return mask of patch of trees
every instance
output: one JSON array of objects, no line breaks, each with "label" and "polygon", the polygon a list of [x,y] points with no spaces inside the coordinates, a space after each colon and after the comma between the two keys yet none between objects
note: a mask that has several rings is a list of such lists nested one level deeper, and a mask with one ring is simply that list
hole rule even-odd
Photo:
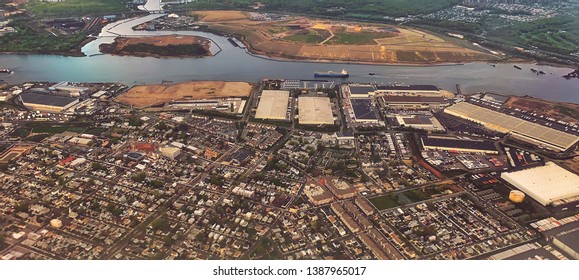
[{"label": "patch of trees", "polygon": [[122,48],[121,51],[131,53],[146,53],[163,56],[204,56],[209,54],[208,50],[199,44],[184,44],[176,45],[170,44],[166,46],[157,46],[143,43],[134,44],[128,45]]}]

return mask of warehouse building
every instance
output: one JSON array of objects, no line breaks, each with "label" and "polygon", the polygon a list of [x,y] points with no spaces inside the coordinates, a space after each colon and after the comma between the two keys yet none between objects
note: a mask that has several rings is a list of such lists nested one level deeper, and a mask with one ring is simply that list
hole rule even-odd
[{"label": "warehouse building", "polygon": [[553,244],[560,249],[576,260],[579,260],[579,228],[576,228],[560,233],[553,237]]},{"label": "warehouse building", "polygon": [[489,154],[499,154],[498,150],[495,145],[492,141],[481,140],[461,139],[456,138],[452,137],[441,137],[427,136],[421,138],[421,142],[424,149],[429,150],[444,150],[448,151],[466,153]]},{"label": "warehouse building", "polygon": [[449,107],[444,110],[445,113],[472,121],[483,125],[488,129],[504,133],[508,133],[513,137],[523,141],[537,145],[540,147],[561,152],[568,150],[576,144],[579,139],[577,136],[531,122],[520,119],[482,107],[465,102],[461,102]]},{"label": "warehouse building", "polygon": [[412,110],[419,109],[437,109],[442,108],[448,105],[448,101],[444,98],[440,96],[410,96],[390,95],[387,95],[380,97],[382,99],[384,106],[393,109],[408,109]]},{"label": "warehouse building", "polygon": [[502,173],[500,177],[527,195],[531,197],[540,203],[545,206],[549,205],[558,206],[579,201],[579,176],[559,166],[552,162],[548,162],[543,166],[531,168],[519,171]]},{"label": "warehouse building", "polygon": [[346,94],[349,98],[369,98],[369,97],[374,95],[375,93],[376,88],[374,85],[368,84],[353,84],[346,86],[344,89],[347,91]]},{"label": "warehouse building", "polygon": [[264,90],[261,95],[257,109],[256,113],[255,118],[260,119],[283,120],[288,120],[288,113],[289,91],[273,90]]},{"label": "warehouse building", "polygon": [[70,97],[54,95],[36,92],[25,92],[20,94],[18,98],[23,105],[29,109],[32,110],[51,113],[59,113],[66,110],[79,103],[79,99]]},{"label": "warehouse building", "polygon": [[425,130],[430,131],[445,131],[445,130],[441,123],[429,112],[404,112],[404,113],[388,115],[387,117],[393,126],[402,127],[406,127]]},{"label": "warehouse building", "polygon": [[49,87],[49,90],[56,91],[64,91],[68,92],[72,96],[79,96],[89,90],[89,88],[85,87],[75,86],[66,81],[62,81]]},{"label": "warehouse building", "polygon": [[376,114],[373,109],[372,101],[369,99],[357,98],[359,99],[352,99],[350,100],[354,118],[356,122],[380,122]]},{"label": "warehouse building", "polygon": [[405,96],[409,95],[414,96],[441,96],[441,91],[437,86],[431,85],[380,85],[376,87],[375,94],[394,95],[398,95]]},{"label": "warehouse building", "polygon": [[334,125],[334,117],[333,117],[330,99],[329,97],[316,97],[300,96],[298,99],[299,121],[299,124],[312,125]]},{"label": "warehouse building", "polygon": [[173,160],[182,153],[180,148],[172,147],[166,146],[168,147],[163,147],[159,149],[160,152],[163,156]]}]

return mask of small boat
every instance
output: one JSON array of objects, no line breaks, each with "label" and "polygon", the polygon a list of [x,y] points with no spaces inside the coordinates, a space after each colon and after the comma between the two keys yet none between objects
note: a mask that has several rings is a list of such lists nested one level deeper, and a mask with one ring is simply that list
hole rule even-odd
[{"label": "small boat", "polygon": [[372,72],[370,72],[370,73],[368,74],[372,76],[376,74]]},{"label": "small boat", "polygon": [[523,69],[522,68],[516,65],[514,65],[514,69],[515,68],[519,70]]},{"label": "small boat", "polygon": [[5,68],[1,69],[0,68],[0,73],[11,73],[13,72],[9,69]]}]

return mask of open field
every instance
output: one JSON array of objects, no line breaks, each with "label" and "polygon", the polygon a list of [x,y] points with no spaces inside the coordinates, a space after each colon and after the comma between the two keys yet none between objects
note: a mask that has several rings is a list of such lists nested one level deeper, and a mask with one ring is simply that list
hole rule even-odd
[{"label": "open field", "polygon": [[153,36],[149,37],[118,37],[113,44],[102,44],[100,47],[103,52],[112,54],[140,56],[157,56],[161,57],[170,56],[187,57],[210,56],[212,55],[210,51],[211,41],[203,37],[191,36]]},{"label": "open field", "polygon": [[247,97],[251,93],[252,87],[251,83],[242,82],[206,81],[197,81],[193,82],[188,82],[169,85],[151,85],[135,86],[125,93],[116,98],[116,101],[125,104],[134,106],[138,108],[143,108],[166,103],[175,100],[186,98],[195,99],[199,99],[223,97]]},{"label": "open field", "polygon": [[323,1],[301,0],[282,1],[276,0],[263,0],[259,1],[249,0],[238,0],[234,1],[228,0],[196,0],[184,6],[198,10],[217,9],[222,9],[249,8],[253,6],[258,2],[267,9],[289,12],[300,13],[309,13],[325,15],[329,16],[344,13],[341,11],[330,11],[330,7],[339,7],[344,9],[349,14],[358,14],[368,16],[403,16],[419,14],[426,14],[452,6],[461,2],[461,0],[358,0],[354,1],[348,0],[327,0]]},{"label": "open field", "polygon": [[461,46],[450,40],[415,29],[397,27],[381,24],[366,24],[341,21],[319,20],[302,17],[288,17],[280,20],[266,21],[251,20],[251,13],[232,11],[199,11],[193,13],[212,30],[235,35],[243,40],[254,53],[276,57],[295,59],[330,61],[346,61],[393,64],[399,63],[406,64],[459,63],[465,62],[493,60],[499,58],[481,50],[463,47],[469,45],[466,41]]},{"label": "open field", "polygon": [[39,16],[66,16],[81,15],[94,14],[111,13],[127,11],[126,4],[127,1],[119,0],[68,0],[60,2],[46,2],[39,0],[29,0],[26,6],[27,10],[33,14]]},{"label": "open field", "polygon": [[579,123],[579,105],[571,103],[557,102],[534,98],[512,96],[507,100],[506,105],[515,108],[517,108],[531,112],[535,112],[539,115],[549,116],[550,117],[572,123]]}]

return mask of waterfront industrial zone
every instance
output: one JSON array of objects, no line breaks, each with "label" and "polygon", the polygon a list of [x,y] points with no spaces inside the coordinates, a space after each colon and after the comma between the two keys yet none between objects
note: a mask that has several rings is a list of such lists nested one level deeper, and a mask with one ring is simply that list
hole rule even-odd
[{"label": "waterfront industrial zone", "polygon": [[[540,111],[527,111],[508,105],[510,97],[485,92],[471,95],[454,94],[432,85],[417,85],[340,83],[335,80],[279,80],[264,80],[257,84],[205,81],[129,88],[123,84],[57,83],[34,82],[3,86],[1,90],[0,167],[0,255],[5,259],[470,259],[577,259],[579,198],[576,154],[578,137],[577,122],[563,121]],[[181,89],[176,99],[155,99],[156,94]],[[199,88],[213,89],[201,94]]]}]

